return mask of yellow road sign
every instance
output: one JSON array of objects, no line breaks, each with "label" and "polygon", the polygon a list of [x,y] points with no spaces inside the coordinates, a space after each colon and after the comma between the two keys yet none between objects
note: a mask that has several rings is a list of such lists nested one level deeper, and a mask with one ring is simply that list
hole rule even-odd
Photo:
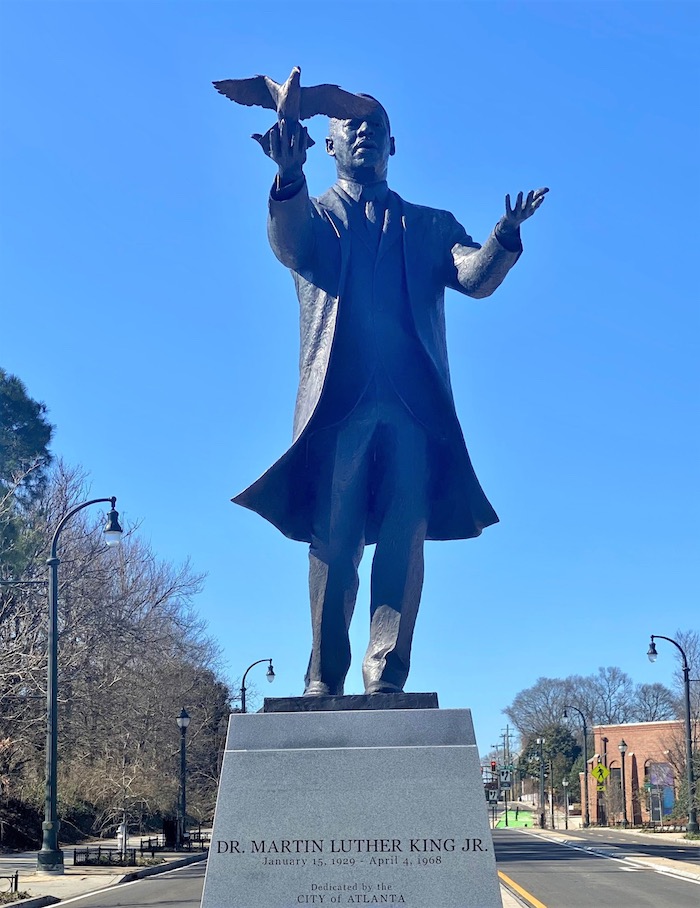
[{"label": "yellow road sign", "polygon": [[593,767],[591,771],[593,776],[601,783],[609,776],[610,772],[608,768],[602,763],[598,763]]}]

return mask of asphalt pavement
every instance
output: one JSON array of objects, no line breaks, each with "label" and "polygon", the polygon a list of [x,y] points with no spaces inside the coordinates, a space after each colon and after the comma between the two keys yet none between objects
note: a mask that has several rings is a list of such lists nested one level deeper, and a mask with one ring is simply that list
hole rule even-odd
[{"label": "asphalt pavement", "polygon": [[[12,852],[0,853],[0,888],[4,877],[19,872],[19,890],[29,893],[31,898],[12,903],[13,908],[41,908],[48,905],[74,903],[81,908],[110,908],[120,906],[143,908],[154,905],[164,908],[200,908],[205,866],[206,853],[197,853],[183,857],[181,853],[156,852],[165,859],[163,864],[146,868],[106,868],[73,866],[73,849],[65,848],[64,852],[65,870],[63,875],[36,874],[36,852]],[[521,908],[525,904],[507,887],[501,886],[502,908]],[[108,846],[117,842],[103,841],[89,844]],[[130,845],[138,844],[139,839],[131,839]]]},{"label": "asphalt pavement", "polygon": [[498,829],[493,835],[500,878],[524,899],[522,903],[537,908],[590,908],[601,905],[618,905],[622,908],[697,908],[700,903],[700,845],[685,840],[680,836],[652,836],[631,831],[600,829],[567,831]]},{"label": "asphalt pavement", "polygon": [[[0,892],[10,890],[9,878],[19,873],[18,890],[28,894],[30,898],[11,903],[24,908],[41,908],[45,905],[53,904],[97,891],[101,891],[136,878],[142,878],[194,863],[206,861],[207,852],[178,852],[164,851],[155,853],[155,860],[161,859],[162,863],[143,867],[127,867],[115,866],[109,867],[75,866],[73,862],[73,847],[63,847],[65,872],[57,875],[36,872],[37,852],[0,852]],[[87,846],[116,847],[116,840],[100,840],[81,844],[78,848]],[[130,837],[129,847],[138,847],[141,837]]]},{"label": "asphalt pavement", "polygon": [[[650,835],[628,830],[595,828],[551,831],[531,829],[495,829],[494,838],[504,908],[589,908],[603,904],[616,904],[626,908],[696,908],[700,903],[700,842],[686,841],[681,834]],[[108,908],[112,906],[200,908],[206,853],[156,852],[165,862],[154,867],[138,868],[73,866],[73,849],[65,848],[66,869],[63,875],[36,874],[36,852],[0,853],[0,892],[8,886],[3,877],[19,872],[19,890],[30,893],[31,899],[14,903],[25,908],[41,908],[45,905],[74,902],[84,908]],[[116,843],[103,840],[92,844],[112,845]],[[131,847],[141,840],[132,837]]]}]

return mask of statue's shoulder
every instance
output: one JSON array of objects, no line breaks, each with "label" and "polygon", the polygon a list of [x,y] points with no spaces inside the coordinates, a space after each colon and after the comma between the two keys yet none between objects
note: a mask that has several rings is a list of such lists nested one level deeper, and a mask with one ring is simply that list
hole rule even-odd
[{"label": "statue's shoulder", "polygon": [[342,205],[341,197],[334,187],[331,187],[322,194],[312,200],[318,207],[334,210],[335,209]]},{"label": "statue's shoulder", "polygon": [[456,219],[452,213],[446,210],[415,204],[398,197],[402,205],[403,211],[407,218],[415,219],[417,221],[428,221],[433,223],[437,222],[454,223]]}]

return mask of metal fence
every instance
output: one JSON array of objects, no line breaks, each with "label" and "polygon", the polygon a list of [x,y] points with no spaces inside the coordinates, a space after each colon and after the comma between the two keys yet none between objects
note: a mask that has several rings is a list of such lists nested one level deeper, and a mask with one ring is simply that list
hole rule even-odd
[{"label": "metal fence", "polygon": [[115,847],[96,846],[77,849],[73,850],[74,865],[108,865],[137,866],[136,848],[127,848],[123,850]]},{"label": "metal fence", "polygon": [[15,894],[19,891],[19,875],[17,870],[14,874],[7,876],[0,876],[0,892]]}]

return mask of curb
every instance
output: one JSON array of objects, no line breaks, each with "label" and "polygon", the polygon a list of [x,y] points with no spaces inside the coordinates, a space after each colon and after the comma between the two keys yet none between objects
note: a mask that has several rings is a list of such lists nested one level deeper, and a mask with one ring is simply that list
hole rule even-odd
[{"label": "curb", "polygon": [[60,903],[60,899],[54,896],[47,895],[45,896],[37,896],[22,900],[9,903],[9,908],[15,908],[15,906],[21,906],[21,908],[45,908],[45,906],[55,905]]},{"label": "curb", "polygon": [[127,873],[118,882],[123,883],[130,882],[147,877],[172,870],[205,860],[209,857],[207,852],[202,852],[162,864],[144,868],[140,870]]},{"label": "curb", "polygon": [[504,893],[506,893],[509,899],[519,908],[532,908],[533,903],[527,900],[500,877],[499,878],[499,882],[502,902],[504,897]]}]

